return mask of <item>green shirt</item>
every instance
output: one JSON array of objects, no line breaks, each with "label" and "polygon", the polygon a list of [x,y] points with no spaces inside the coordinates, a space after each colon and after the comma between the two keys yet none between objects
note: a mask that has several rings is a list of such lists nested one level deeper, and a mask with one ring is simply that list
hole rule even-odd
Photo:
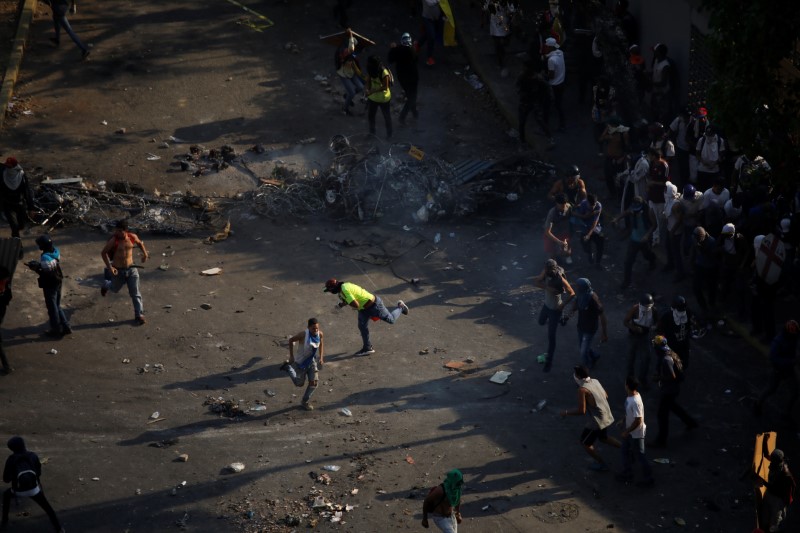
[{"label": "green shirt", "polygon": [[343,302],[349,305],[351,302],[356,301],[359,310],[363,310],[365,305],[374,299],[373,295],[361,287],[352,283],[346,282],[342,284],[339,296]]},{"label": "green shirt", "polygon": [[381,73],[380,78],[374,78],[370,77],[370,90],[371,92],[367,98],[377,103],[383,103],[391,101],[391,91],[389,88],[383,89],[384,80],[389,74],[388,70],[384,68]]}]

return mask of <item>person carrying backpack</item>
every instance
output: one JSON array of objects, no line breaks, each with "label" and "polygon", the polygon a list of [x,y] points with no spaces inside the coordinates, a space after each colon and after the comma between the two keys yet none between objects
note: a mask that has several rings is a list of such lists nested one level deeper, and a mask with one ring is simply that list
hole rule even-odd
[{"label": "person carrying backpack", "polygon": [[669,418],[670,412],[674,412],[686,426],[687,430],[692,430],[698,427],[697,421],[692,417],[676,402],[680,391],[680,384],[683,380],[684,370],[682,362],[678,354],[672,351],[668,345],[666,337],[657,334],[652,341],[657,361],[657,377],[661,394],[657,413],[658,429],[656,439],[648,445],[652,448],[664,448],[669,434]]},{"label": "person carrying backpack", "polygon": [[27,263],[28,267],[39,275],[38,286],[42,288],[50,323],[50,330],[45,333],[51,337],[59,337],[73,333],[69,322],[61,306],[63,275],[60,265],[60,254],[59,249],[55,247],[51,238],[47,233],[36,238],[36,243],[41,251],[40,261],[31,261]]},{"label": "person carrying backpack", "polygon": [[39,505],[46,513],[55,531],[61,533],[65,533],[52,507],[46,498],[41,486],[40,478],[41,474],[41,464],[38,457],[35,453],[26,450],[25,442],[20,436],[14,436],[7,443],[8,448],[13,452],[6,461],[2,479],[6,483],[11,483],[11,487],[5,491],[3,496],[2,519],[0,523],[0,529],[5,529],[8,525],[10,501],[12,497],[29,497]]}]

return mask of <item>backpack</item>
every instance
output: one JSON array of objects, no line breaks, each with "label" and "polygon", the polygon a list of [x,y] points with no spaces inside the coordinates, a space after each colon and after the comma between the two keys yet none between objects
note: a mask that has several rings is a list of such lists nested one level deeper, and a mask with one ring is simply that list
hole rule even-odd
[{"label": "backpack", "polygon": [[17,474],[17,492],[24,492],[36,489],[39,485],[38,481],[38,477],[28,458],[24,456],[18,459],[16,464]]}]

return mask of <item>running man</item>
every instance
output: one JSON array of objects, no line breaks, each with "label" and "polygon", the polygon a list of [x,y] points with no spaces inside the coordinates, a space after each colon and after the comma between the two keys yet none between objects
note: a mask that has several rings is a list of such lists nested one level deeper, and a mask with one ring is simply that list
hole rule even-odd
[{"label": "running man", "polygon": [[[315,408],[310,404],[310,400],[318,385],[318,371],[324,364],[324,356],[323,333],[316,318],[309,318],[307,324],[307,329],[297,334],[289,339],[289,360],[285,361],[280,368],[281,371],[286,371],[296,387],[302,387],[308,378],[308,385],[302,400],[302,407],[309,412]],[[295,343],[299,344],[297,356],[294,352]]]}]

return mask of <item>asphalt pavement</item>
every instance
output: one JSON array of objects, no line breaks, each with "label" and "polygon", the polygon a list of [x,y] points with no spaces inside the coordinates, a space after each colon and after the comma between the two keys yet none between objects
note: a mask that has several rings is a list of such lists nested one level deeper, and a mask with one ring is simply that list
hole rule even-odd
[{"label": "asphalt pavement", "polygon": [[[1,379],[5,434],[22,434],[45,461],[44,476],[49,498],[70,531],[291,531],[287,515],[322,530],[369,531],[419,528],[421,497],[453,466],[464,470],[469,487],[464,496],[465,531],[635,531],[677,527],[678,519],[700,530],[727,532],[752,523],[749,484],[739,478],[752,456],[753,433],[787,426],[778,407],[760,420],[751,417],[749,399],[767,379],[766,363],[735,340],[711,334],[699,342],[681,400],[700,419],[701,428],[689,435],[675,426],[669,449],[654,453],[657,486],[649,492],[615,482],[610,475],[586,470],[589,461],[578,442],[583,420],[559,418],[560,409],[575,407],[573,323],[561,329],[553,373],[543,374],[534,357],[544,350],[545,330],[534,323],[542,298],[529,279],[542,263],[540,227],[548,207],[542,182],[521,204],[470,219],[402,229],[405,220],[366,226],[322,219],[265,221],[242,209],[230,214],[234,233],[220,244],[203,244],[205,234],[184,238],[143,235],[153,256],[141,275],[148,325],[136,328],[126,294],[100,296],[102,232],[71,228],[53,233],[64,255],[65,299],[75,334],[58,342],[41,337],[46,316],[32,274],[22,271],[15,279],[15,298],[4,325],[4,341],[16,373]],[[186,147],[157,148],[169,136],[216,146],[229,142],[241,151],[261,141],[309,170],[325,157],[324,141],[336,132],[364,133],[363,109],[353,120],[335,113],[341,101],[338,86],[314,81],[314,75],[330,75],[330,50],[315,39],[337,29],[327,11],[316,4],[262,3],[251,7],[276,23],[271,28],[254,29],[255,18],[231,2],[140,2],[107,6],[86,2],[72,22],[94,51],[85,63],[67,40],[58,51],[48,47],[49,13],[36,15],[16,92],[33,112],[6,125],[3,141],[44,174],[127,180],[164,191],[193,189],[227,195],[254,188],[258,180],[243,167],[194,180],[170,164]],[[451,160],[512,154],[580,166],[590,188],[601,188],[601,160],[594,154],[588,105],[568,91],[568,127],[550,153],[518,144],[498,116],[517,114],[514,84],[527,43],[513,41],[507,78],[495,67],[491,43],[474,2],[452,0],[463,49],[443,49],[438,66],[425,71],[421,121],[397,132],[398,143],[412,142]],[[623,244],[616,235],[610,244],[609,273],[591,277],[607,308],[611,337],[595,372],[607,390],[618,418],[623,398],[621,379],[627,345],[621,322],[636,293],[616,296]],[[412,308],[396,325],[372,324],[377,355],[353,358],[360,341],[354,312],[334,310],[335,299],[322,292],[322,282],[332,276],[357,282],[392,303],[401,298]],[[320,318],[328,351],[313,412],[300,411],[298,390],[277,369],[286,357],[285,339],[301,330],[310,315]],[[373,5],[355,1],[353,27],[369,28],[383,45],[418,23],[400,0]],[[45,527],[39,509],[26,502],[12,510],[12,533]],[[390,266],[350,259],[372,253],[391,239],[404,244]],[[310,506],[319,495],[334,505],[355,505],[338,525]],[[240,404],[249,415],[231,418],[212,412],[206,403],[219,398]],[[463,79],[467,62],[489,87],[492,103]],[[656,393],[646,395],[648,425],[655,428]],[[313,152],[298,150],[296,139],[320,138]],[[634,278],[640,290],[658,282],[642,270]],[[504,386],[488,382],[498,369],[513,372]],[[580,258],[567,274],[572,280],[584,272]],[[789,457],[796,456],[796,442],[781,437]],[[201,269],[222,267],[222,276],[199,276]],[[448,361],[467,362],[460,372],[442,367]],[[663,303],[680,286],[657,291]],[[234,474],[227,466],[240,460],[246,470]],[[613,465],[618,451],[599,448]],[[23,236],[30,244],[40,227]],[[155,150],[162,162],[145,160]],[[422,278],[417,286],[400,278]]]}]

